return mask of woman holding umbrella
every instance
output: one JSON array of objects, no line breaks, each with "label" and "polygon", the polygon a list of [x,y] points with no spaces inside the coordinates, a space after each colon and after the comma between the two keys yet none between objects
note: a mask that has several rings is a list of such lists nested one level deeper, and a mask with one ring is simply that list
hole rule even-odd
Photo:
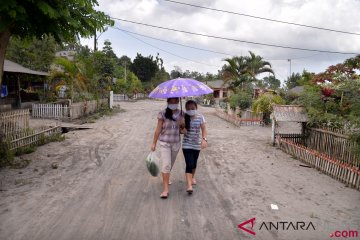
[{"label": "woman holding umbrella", "polygon": [[167,98],[167,108],[164,110],[158,113],[157,120],[158,118],[157,126],[154,135],[153,142],[151,148],[152,151],[155,151],[157,142],[159,140],[160,147],[160,151],[162,163],[161,170],[163,181],[163,191],[159,197],[166,199],[169,194],[169,186],[170,172],[174,164],[181,145],[180,140],[180,128],[183,123],[183,112],[179,108],[179,98]]},{"label": "woman holding umbrella", "polygon": [[179,98],[189,96],[197,96],[214,92],[208,86],[194,79],[189,79],[177,78],[162,83],[153,90],[149,95],[150,98],[167,98],[167,108],[159,113],[157,117],[158,120],[151,148],[152,151],[155,151],[157,141],[160,140],[160,148],[162,164],[163,187],[164,187],[163,191],[160,196],[162,198],[167,198],[169,194],[169,187],[168,189],[170,172],[174,163],[180,147],[180,135],[181,125],[184,118],[181,105],[181,110],[179,110]]}]

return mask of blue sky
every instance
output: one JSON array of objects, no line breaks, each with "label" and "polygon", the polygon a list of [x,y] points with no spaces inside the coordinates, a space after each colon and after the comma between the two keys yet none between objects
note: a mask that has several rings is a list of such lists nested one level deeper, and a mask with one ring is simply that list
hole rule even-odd
[{"label": "blue sky", "polygon": [[[184,30],[251,41],[299,47],[335,51],[360,53],[360,36],[337,33],[305,28],[259,20],[180,5],[163,1],[149,0],[102,0],[98,8],[111,16],[144,23]],[[303,24],[312,25],[360,33],[360,25],[356,20],[360,11],[360,0],[314,0],[310,1],[296,0],[256,0],[252,1],[208,0],[191,1],[187,0],[178,0],[180,1],[220,9],[229,10],[264,17],[289,21]],[[115,26],[130,31],[186,45],[239,55],[246,55],[248,51],[252,51],[270,61],[275,71],[276,76],[283,81],[289,75],[290,62],[286,59],[291,59],[291,72],[300,72],[304,69],[314,72],[319,72],[325,70],[327,66],[341,62],[345,59],[355,55],[330,54],[260,46],[196,36],[179,33],[116,21]],[[166,70],[170,72],[175,66],[179,66],[182,70],[216,73],[224,63],[222,59],[228,56],[193,49],[175,45],[135,35],[139,39],[164,50],[187,59],[174,56],[146,44],[117,29],[110,28],[98,38],[99,49],[101,48],[105,39],[110,40],[117,56],[126,55],[133,59],[138,52],[146,56],[159,54],[163,58]],[[83,39],[82,43],[93,48],[93,39]]]}]

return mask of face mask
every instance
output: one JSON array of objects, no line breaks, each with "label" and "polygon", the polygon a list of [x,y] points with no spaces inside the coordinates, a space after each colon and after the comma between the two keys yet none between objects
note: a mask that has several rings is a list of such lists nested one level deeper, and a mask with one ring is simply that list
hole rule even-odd
[{"label": "face mask", "polygon": [[195,115],[197,111],[195,110],[187,110],[186,113],[191,116],[194,116]]},{"label": "face mask", "polygon": [[178,109],[178,104],[168,104],[168,108],[172,110],[174,110]]}]

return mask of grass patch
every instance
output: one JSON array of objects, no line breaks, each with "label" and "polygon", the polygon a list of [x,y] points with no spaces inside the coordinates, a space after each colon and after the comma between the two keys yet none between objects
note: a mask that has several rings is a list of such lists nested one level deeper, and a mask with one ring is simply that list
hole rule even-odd
[{"label": "grass patch", "polygon": [[9,142],[0,142],[0,168],[3,167],[9,166],[13,168],[24,168],[29,165],[31,161],[29,160],[22,160],[22,162],[14,162],[14,158],[15,156],[19,156],[25,154],[29,154],[35,152],[37,148],[37,146],[44,145],[50,142],[54,142],[57,141],[57,142],[65,140],[65,136],[60,133],[57,133],[50,136],[45,136],[45,134],[43,134],[37,144],[18,148],[14,150],[10,150],[9,147]]},{"label": "grass patch", "polygon": [[7,166],[12,164],[14,160],[14,152],[9,150],[8,147],[8,143],[6,142],[0,142],[0,167],[2,167]]},{"label": "grass patch", "polygon": [[31,160],[27,159],[19,159],[15,161],[10,165],[11,168],[16,169],[22,169],[27,167],[31,162]]},{"label": "grass patch", "polygon": [[36,151],[36,146],[25,146],[27,147],[22,147],[15,150],[14,152],[15,156],[19,156],[24,154],[28,154],[32,153]]}]

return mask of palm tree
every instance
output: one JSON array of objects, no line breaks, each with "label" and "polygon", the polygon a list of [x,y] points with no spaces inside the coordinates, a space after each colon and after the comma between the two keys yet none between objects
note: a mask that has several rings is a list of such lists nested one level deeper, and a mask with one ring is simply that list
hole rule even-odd
[{"label": "palm tree", "polygon": [[[261,56],[257,55],[250,51],[249,52],[250,56],[236,56],[232,58],[223,59],[229,64],[225,65],[224,71],[225,71],[231,75],[232,79],[231,85],[235,88],[241,85],[241,89],[243,90],[246,83],[250,83],[256,81],[256,76],[262,73],[266,73],[266,72],[274,74],[274,72],[271,68],[271,64],[267,61],[264,60]],[[228,79],[224,82],[229,81]]]},{"label": "palm tree", "polygon": [[266,61],[260,56],[250,51],[249,52],[250,56],[248,57],[246,57],[247,67],[246,71],[253,79],[254,81],[256,78],[256,76],[262,73],[270,73],[274,75],[274,71],[272,70],[270,62]]},{"label": "palm tree", "polygon": [[83,92],[81,93],[87,92],[87,81],[85,77],[81,72],[81,70],[76,63],[65,58],[59,58],[55,59],[55,64],[56,64],[61,67],[62,70],[55,70],[51,72],[50,79],[51,81],[55,79],[63,79],[66,83],[70,91],[69,94],[72,101],[73,103],[74,99],[74,89],[78,92]]},{"label": "palm tree", "polygon": [[227,82],[231,81],[230,83],[230,87],[234,90],[240,86],[241,85],[242,90],[243,88],[245,83],[249,80],[247,72],[248,65],[247,58],[243,56],[235,56],[235,57],[223,59],[229,64],[224,66],[224,71],[225,71],[232,77],[223,81]]}]

